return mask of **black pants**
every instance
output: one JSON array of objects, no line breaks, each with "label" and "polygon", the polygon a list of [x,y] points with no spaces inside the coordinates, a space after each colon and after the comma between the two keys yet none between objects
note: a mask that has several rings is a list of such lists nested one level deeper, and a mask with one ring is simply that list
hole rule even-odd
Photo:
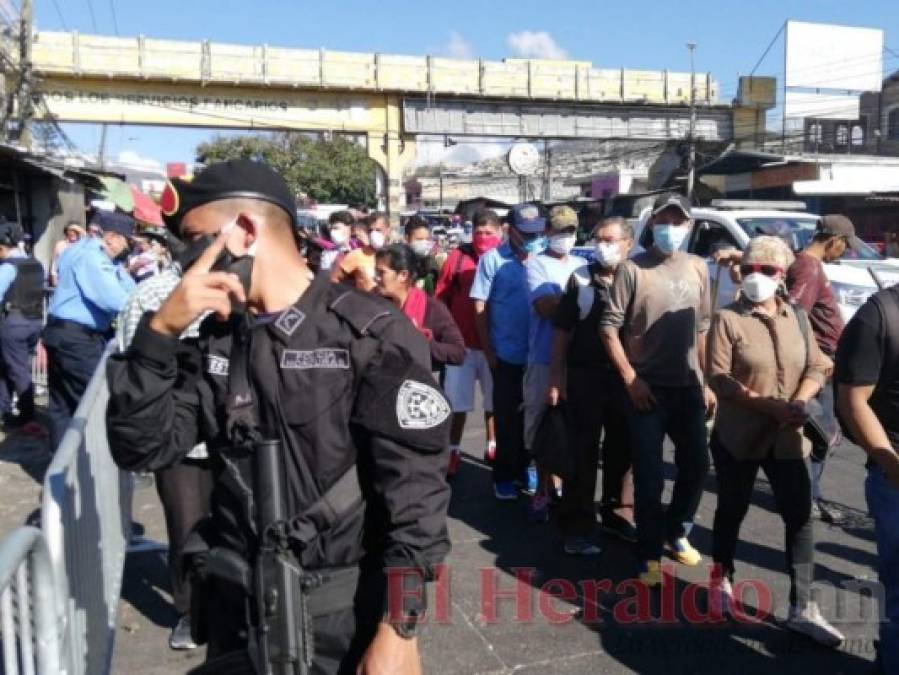
[{"label": "black pants", "polygon": [[190,609],[191,593],[190,579],[183,566],[183,548],[189,534],[201,520],[209,515],[213,479],[208,460],[185,459],[180,463],[168,468],[155,472],[155,481],[159,497],[163,507],[169,545],[168,560],[174,607],[179,616],[187,614]]},{"label": "black pants", "polygon": [[62,323],[56,322],[51,318],[42,336],[48,359],[48,372],[50,435],[51,449],[55,452],[106,347],[106,339],[104,335],[66,322]]},{"label": "black pants", "polygon": [[493,476],[496,483],[512,481],[521,478],[527,468],[528,458],[524,448],[523,383],[525,366],[513,364],[497,359],[497,368],[493,373],[494,383],[493,402],[497,442],[496,455],[493,467]]},{"label": "black pants", "polygon": [[[354,675],[358,664],[371,641],[384,614],[386,583],[380,570],[362,575],[352,607],[313,618],[314,659],[310,672],[314,675]],[[208,594],[209,640],[207,651],[207,663],[196,671],[217,675],[227,670],[216,665],[216,659],[246,661],[247,629],[245,596],[228,586],[217,588],[213,586]],[[256,674],[255,670],[236,670],[232,671]]]},{"label": "black pants", "polygon": [[[705,420],[705,408],[702,389],[697,387],[653,387],[652,391],[657,403],[648,411],[637,411],[628,400],[631,411],[629,417],[633,454],[635,493],[635,511],[638,541],[637,550],[641,560],[661,560],[665,540],[673,541],[682,536],[692,522],[702,494],[704,481],[709,467],[709,458]],[[666,510],[661,501],[664,488],[664,470],[663,443],[667,433],[675,447],[674,459],[677,473],[670,503]]]},{"label": "black pants", "polygon": [[31,366],[31,356],[36,346],[42,328],[40,319],[28,319],[14,313],[0,321],[0,377],[0,414],[5,415],[11,413],[13,393],[18,397],[17,405],[20,421],[25,422],[31,421],[34,416],[34,391]]},{"label": "black pants", "polygon": [[564,536],[584,536],[590,534],[595,526],[594,501],[601,433],[605,432],[602,445],[603,464],[601,514],[604,519],[616,514],[631,520],[633,507],[632,451],[627,421],[627,394],[619,376],[610,370],[569,367],[567,378],[567,402],[574,427],[570,436],[577,463],[577,470],[573,480],[569,479],[564,486],[562,502],[558,511],[558,524]]},{"label": "black pants", "polygon": [[713,528],[713,561],[721,566],[723,574],[732,577],[734,572],[734,560],[740,526],[748,510],[759,467],[765,472],[773,492],[778,511],[785,524],[785,547],[787,567],[791,582],[790,597],[791,605],[803,606],[808,602],[814,566],[814,536],[811,518],[811,488],[809,474],[805,461],[801,459],[780,460],[770,456],[763,460],[736,460],[713,435],[711,446],[717,476],[718,499]]}]

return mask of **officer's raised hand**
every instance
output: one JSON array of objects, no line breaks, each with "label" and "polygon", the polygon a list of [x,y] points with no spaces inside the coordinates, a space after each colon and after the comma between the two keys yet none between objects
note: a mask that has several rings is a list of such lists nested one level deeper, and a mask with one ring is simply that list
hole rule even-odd
[{"label": "officer's raised hand", "polygon": [[237,276],[231,273],[211,270],[224,249],[231,234],[236,228],[227,228],[218,235],[213,244],[209,246],[184,275],[181,281],[151,320],[150,327],[158,333],[178,337],[199,317],[207,312],[213,312],[223,319],[229,318],[232,308],[232,298],[241,303],[246,302],[245,291]]}]

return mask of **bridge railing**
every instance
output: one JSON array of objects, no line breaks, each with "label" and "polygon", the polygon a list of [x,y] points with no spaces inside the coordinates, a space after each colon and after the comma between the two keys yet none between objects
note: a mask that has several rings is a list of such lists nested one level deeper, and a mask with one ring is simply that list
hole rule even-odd
[{"label": "bridge railing", "polygon": [[[180,81],[235,85],[269,85],[274,87],[336,89],[377,92],[596,102],[638,102],[664,104],[687,104],[690,100],[690,73],[596,68],[590,62],[523,59],[495,61],[283,48],[216,43],[84,35],[74,32],[42,32],[35,35],[32,57],[35,71],[41,74],[107,78],[114,77],[172,82]],[[717,104],[718,85],[707,73],[695,78],[696,100],[701,105]]]}]

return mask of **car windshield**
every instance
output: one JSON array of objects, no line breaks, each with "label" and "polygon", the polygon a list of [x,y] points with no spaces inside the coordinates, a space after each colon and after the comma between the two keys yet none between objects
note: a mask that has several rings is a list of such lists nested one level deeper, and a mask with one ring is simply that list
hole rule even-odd
[{"label": "car windshield", "polygon": [[[741,218],[736,220],[750,238],[765,235],[779,236],[788,240],[794,251],[802,250],[812,241],[817,223],[817,217],[800,218],[784,216],[770,216],[766,217]],[[853,260],[879,260],[883,257],[872,247],[863,243],[860,251],[847,250],[842,258]]]}]

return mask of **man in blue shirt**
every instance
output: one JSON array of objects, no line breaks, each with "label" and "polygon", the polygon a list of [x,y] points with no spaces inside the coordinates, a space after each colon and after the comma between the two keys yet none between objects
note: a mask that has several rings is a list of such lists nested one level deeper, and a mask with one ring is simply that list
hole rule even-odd
[{"label": "man in blue shirt", "polygon": [[[30,357],[36,346],[42,325],[44,271],[41,263],[29,257],[19,249],[24,234],[20,225],[12,222],[1,222],[0,227],[0,296],[2,303],[0,326],[0,413],[3,417],[3,429],[21,428],[30,433],[42,433],[34,423],[34,393]],[[18,415],[13,415],[13,392],[17,397]]]},{"label": "man in blue shirt", "polygon": [[49,408],[51,449],[55,450],[105,349],[112,322],[122,309],[135,284],[122,264],[129,251],[129,240],[134,230],[134,220],[125,214],[98,211],[92,222],[103,230],[102,238],[86,238],[66,249],[60,257],[58,265],[58,285],[49,306],[49,315],[43,338],[48,357]]},{"label": "man in blue shirt", "polygon": [[517,499],[516,482],[524,476],[528,459],[524,449],[522,404],[524,368],[527,362],[530,308],[526,266],[529,256],[543,252],[545,221],[534,204],[520,204],[509,211],[509,241],[481,256],[470,296],[475,302],[476,327],[486,357],[494,376],[494,411],[497,434],[497,450],[493,469],[496,498],[502,500]]}]

